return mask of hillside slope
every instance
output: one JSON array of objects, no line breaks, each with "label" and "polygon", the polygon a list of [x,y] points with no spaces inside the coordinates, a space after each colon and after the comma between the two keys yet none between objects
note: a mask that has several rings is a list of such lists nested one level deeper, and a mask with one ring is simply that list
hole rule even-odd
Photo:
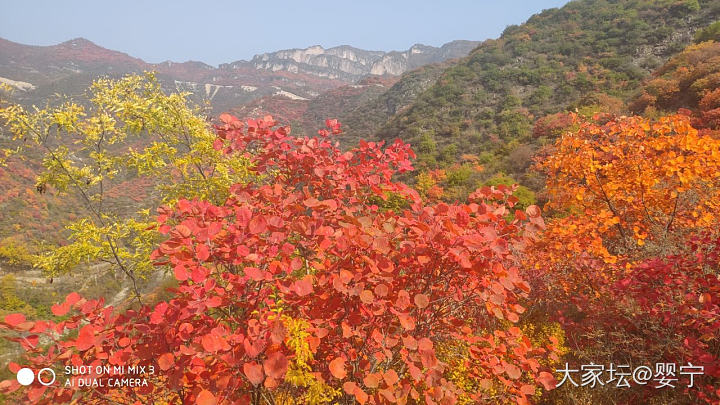
[{"label": "hillside slope", "polygon": [[499,39],[486,41],[460,62],[446,70],[435,84],[420,95],[414,104],[394,117],[377,132],[377,139],[388,140],[399,138],[411,143],[420,154],[420,166],[425,168],[444,167],[457,162],[459,154],[476,154],[485,168],[484,177],[490,177],[499,172],[511,175],[523,183],[539,189],[540,184],[527,174],[530,158],[547,139],[532,137],[532,126],[536,119],[555,112],[577,108],[582,112],[590,112],[602,105],[604,110],[619,111],[623,109],[623,101],[629,98],[652,71],[691,42],[695,31],[720,18],[720,0],[606,1],[576,0],[559,9],[546,10],[530,18],[524,25],[508,27]]}]

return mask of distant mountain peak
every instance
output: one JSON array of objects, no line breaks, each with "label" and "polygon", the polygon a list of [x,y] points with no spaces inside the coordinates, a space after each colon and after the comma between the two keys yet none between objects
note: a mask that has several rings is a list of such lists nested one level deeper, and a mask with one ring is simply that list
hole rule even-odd
[{"label": "distant mountain peak", "polygon": [[75,48],[92,47],[96,47],[100,48],[100,46],[89,40],[81,37],[78,37],[61,43],[57,46],[67,46]]}]

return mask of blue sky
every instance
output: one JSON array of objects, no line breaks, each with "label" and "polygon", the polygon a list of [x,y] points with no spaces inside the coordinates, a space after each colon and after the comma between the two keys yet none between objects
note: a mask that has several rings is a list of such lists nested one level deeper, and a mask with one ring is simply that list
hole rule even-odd
[{"label": "blue sky", "polygon": [[568,0],[448,0],[444,1],[368,0],[327,1],[323,0],[188,1],[132,0],[60,0],[0,0],[0,37],[17,42],[35,45],[51,45],[78,37],[84,37],[104,47],[124,52],[149,62],[199,60],[213,65],[250,58],[255,54],[290,48],[303,48],[313,45],[329,47],[345,44],[372,50],[405,50],[415,43],[438,46],[455,39],[483,40],[497,37],[507,25],[522,23],[532,15],[544,9],[562,6]]}]

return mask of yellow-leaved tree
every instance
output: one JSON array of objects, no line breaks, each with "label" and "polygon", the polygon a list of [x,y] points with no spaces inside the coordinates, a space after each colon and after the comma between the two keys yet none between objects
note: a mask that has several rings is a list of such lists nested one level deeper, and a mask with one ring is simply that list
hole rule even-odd
[{"label": "yellow-leaved tree", "polygon": [[186,93],[166,93],[153,73],[131,75],[118,79],[100,78],[91,85],[86,98],[78,103],[66,97],[60,105],[29,109],[7,101],[0,103],[0,120],[5,132],[9,132],[14,143],[12,148],[4,149],[4,163],[9,158],[42,158],[42,169],[36,176],[36,191],[75,196],[80,203],[82,215],[65,223],[67,244],[47,247],[34,258],[35,266],[42,268],[49,277],[70,272],[82,263],[93,264],[106,263],[110,271],[122,271],[132,283],[135,298],[141,302],[138,280],[147,276],[153,267],[149,257],[158,237],[150,210],[161,203],[172,203],[181,196],[188,199],[196,198],[219,203],[224,202],[231,184],[246,181],[249,175],[247,161],[236,156],[231,158],[214,148],[215,135],[209,122],[199,107],[191,104]]}]

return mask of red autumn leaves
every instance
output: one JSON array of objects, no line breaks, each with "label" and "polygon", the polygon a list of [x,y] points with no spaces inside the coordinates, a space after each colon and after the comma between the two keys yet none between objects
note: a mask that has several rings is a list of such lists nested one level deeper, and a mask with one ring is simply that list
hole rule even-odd
[{"label": "red autumn leaves", "polygon": [[[514,212],[512,189],[505,187],[479,189],[468,204],[430,204],[421,200],[416,190],[393,180],[394,174],[411,169],[412,150],[399,141],[389,146],[363,142],[353,150],[341,152],[325,138],[292,138],[268,118],[245,123],[224,114],[215,148],[248,159],[257,181],[231,186],[229,199],[218,207],[203,201],[180,200],[175,206],[159,208],[159,230],[166,238],[151,257],[171,270],[180,284],[169,300],[120,315],[93,301],[83,302],[72,296],[57,308],[58,315],[75,308],[83,312],[53,326],[56,331],[79,331],[77,340],[49,336],[52,345],[29,350],[37,363],[63,365],[69,360],[86,363],[101,358],[113,364],[153,364],[162,371],[148,388],[89,391],[83,399],[87,403],[101,403],[105,397],[130,396],[143,403],[164,398],[203,403],[249,403],[253,395],[306,397],[309,384],[324,384],[363,404],[414,401],[454,403],[461,396],[478,402],[491,398],[490,391],[465,391],[450,379],[454,367],[460,367],[468,377],[494,385],[502,400],[526,401],[545,375],[539,363],[553,347],[534,345],[511,323],[518,322],[529,285],[519,276],[515,252],[544,225],[536,208]],[[46,393],[39,403],[67,402],[74,392],[61,389]],[[390,194],[407,202],[407,209],[398,213],[381,207]],[[465,351],[461,364],[447,358],[447,347]],[[288,372],[291,368],[302,376],[303,386],[289,381]],[[24,320],[10,317],[8,326],[17,330]],[[330,121],[327,135],[339,132],[339,123]]]}]

